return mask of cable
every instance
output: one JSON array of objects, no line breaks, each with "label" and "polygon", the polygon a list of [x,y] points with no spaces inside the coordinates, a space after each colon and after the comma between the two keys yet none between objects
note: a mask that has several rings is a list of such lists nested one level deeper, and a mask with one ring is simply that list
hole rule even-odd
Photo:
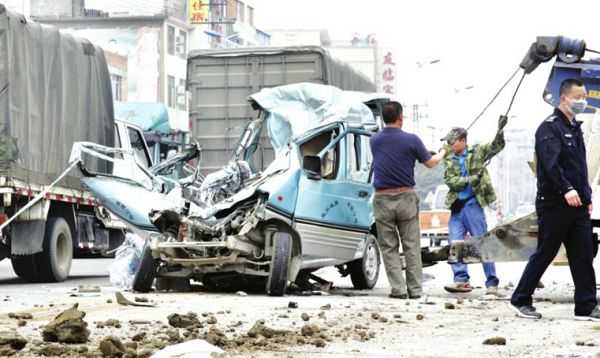
[{"label": "cable", "polygon": [[466,129],[470,129],[481,117],[485,112],[493,103],[504,89],[512,80],[516,75],[520,69],[520,66],[509,78],[501,87],[494,96],[490,102],[486,105],[482,111],[471,123]]},{"label": "cable", "polygon": [[524,71],[523,74],[516,88],[511,100],[508,108],[505,114],[506,118],[507,117],[511,109],[516,96],[522,83],[524,78],[525,78],[526,74]]},{"label": "cable", "polygon": [[586,48],[586,52],[590,52],[598,54],[600,54],[600,51],[589,49]]}]

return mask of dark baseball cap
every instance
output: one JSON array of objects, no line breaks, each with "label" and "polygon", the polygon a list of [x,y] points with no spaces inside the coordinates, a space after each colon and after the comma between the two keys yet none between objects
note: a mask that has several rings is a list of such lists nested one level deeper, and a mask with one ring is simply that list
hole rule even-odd
[{"label": "dark baseball cap", "polygon": [[465,138],[467,137],[467,131],[465,128],[459,127],[454,127],[448,132],[449,133],[440,140],[443,141],[447,141],[449,144],[452,143],[458,139]]}]

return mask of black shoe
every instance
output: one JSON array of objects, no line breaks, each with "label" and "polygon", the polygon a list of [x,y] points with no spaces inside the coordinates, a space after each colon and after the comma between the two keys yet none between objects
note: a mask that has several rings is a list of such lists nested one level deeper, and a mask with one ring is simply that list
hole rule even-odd
[{"label": "black shoe", "polygon": [[410,295],[410,299],[420,299],[421,297],[421,295]]},{"label": "black shoe", "polygon": [[517,314],[517,316],[524,318],[533,319],[539,319],[542,317],[541,313],[536,312],[536,309],[532,306],[516,306],[511,303],[509,303],[509,308]]},{"label": "black shoe", "polygon": [[393,293],[389,294],[390,299],[391,298],[400,299],[407,299],[408,297],[408,295],[406,294],[394,294]]},{"label": "black shoe", "polygon": [[597,305],[592,311],[592,312],[587,315],[575,315],[574,318],[575,320],[584,321],[593,321],[600,322],[600,309]]}]

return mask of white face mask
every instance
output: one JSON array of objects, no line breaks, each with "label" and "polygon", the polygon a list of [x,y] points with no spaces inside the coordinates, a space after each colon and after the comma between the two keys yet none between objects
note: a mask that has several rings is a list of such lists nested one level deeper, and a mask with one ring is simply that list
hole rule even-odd
[{"label": "white face mask", "polygon": [[579,114],[583,112],[587,106],[587,102],[585,99],[581,100],[578,100],[568,99],[570,103],[567,109],[571,114],[575,115]]}]

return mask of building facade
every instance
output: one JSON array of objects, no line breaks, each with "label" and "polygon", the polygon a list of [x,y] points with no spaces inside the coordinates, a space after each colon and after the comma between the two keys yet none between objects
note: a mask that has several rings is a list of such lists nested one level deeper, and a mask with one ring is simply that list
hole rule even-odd
[{"label": "building facade", "polygon": [[[190,50],[226,47],[269,46],[269,34],[254,28],[254,7],[246,1],[232,0],[133,0],[126,1],[106,0],[3,0],[9,8],[42,23],[49,24],[75,36],[86,38],[105,50],[113,87],[113,96],[116,101],[143,102],[159,102],[167,105],[170,124],[173,130],[189,131],[189,96],[186,90],[187,56]],[[202,19],[192,16],[196,8],[206,15]]]}]

